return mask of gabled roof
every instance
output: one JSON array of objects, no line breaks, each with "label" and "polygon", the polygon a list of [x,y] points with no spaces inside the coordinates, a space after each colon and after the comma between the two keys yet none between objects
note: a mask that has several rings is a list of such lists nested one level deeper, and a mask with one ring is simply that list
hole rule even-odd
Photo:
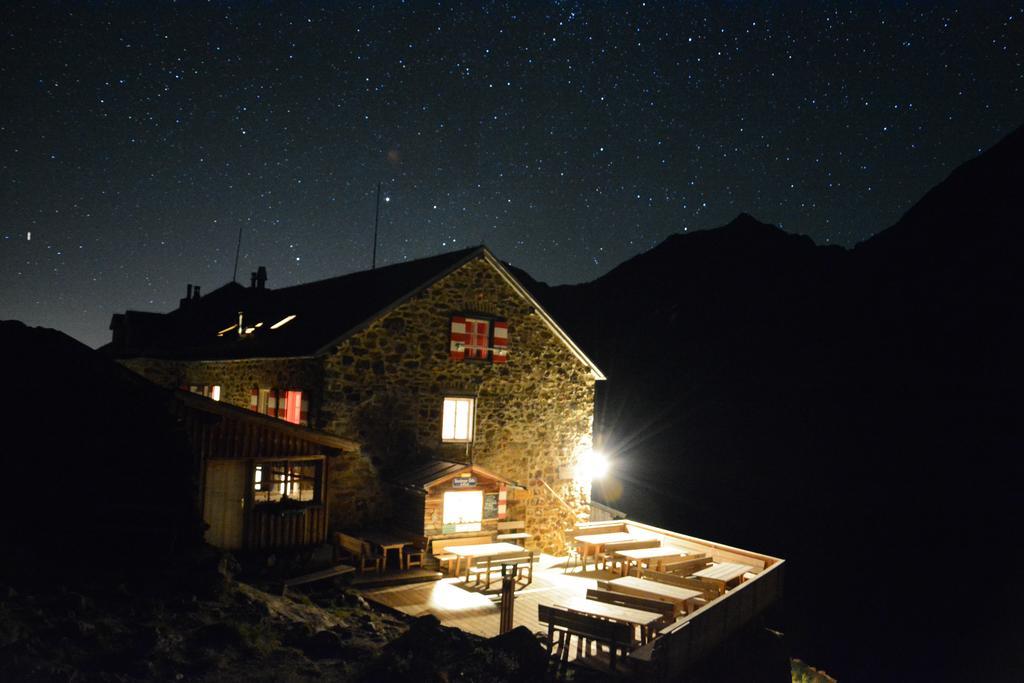
[{"label": "gabled roof", "polygon": [[462,475],[477,475],[509,485],[520,488],[526,488],[520,484],[476,465],[442,460],[432,460],[391,478],[392,482],[401,486],[424,491]]},{"label": "gabled roof", "polygon": [[[298,357],[313,357],[324,353],[410,298],[474,259],[482,259],[496,270],[509,286],[535,309],[540,318],[577,358],[590,368],[595,377],[604,380],[604,375],[555,322],[537,301],[485,247],[481,246],[323,280],[279,289],[253,289],[230,283],[165,315],[140,314],[133,311],[114,317],[111,327],[124,326],[128,333],[121,335],[121,343],[105,346],[103,350],[117,357],[140,357],[203,360]],[[242,337],[232,328],[219,337],[219,332],[237,323],[239,310],[243,315],[243,327],[260,326],[254,334]],[[289,316],[295,317],[274,331],[269,328]]]}]

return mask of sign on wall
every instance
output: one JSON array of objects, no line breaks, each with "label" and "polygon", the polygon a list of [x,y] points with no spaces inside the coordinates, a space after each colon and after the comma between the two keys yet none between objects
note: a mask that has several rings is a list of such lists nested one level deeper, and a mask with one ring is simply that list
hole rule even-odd
[{"label": "sign on wall", "polygon": [[453,488],[469,488],[477,486],[477,479],[474,477],[458,477],[452,480]]},{"label": "sign on wall", "polygon": [[483,519],[493,519],[498,518],[499,514],[498,504],[499,502],[499,493],[491,493],[486,495],[485,493],[483,507]]}]

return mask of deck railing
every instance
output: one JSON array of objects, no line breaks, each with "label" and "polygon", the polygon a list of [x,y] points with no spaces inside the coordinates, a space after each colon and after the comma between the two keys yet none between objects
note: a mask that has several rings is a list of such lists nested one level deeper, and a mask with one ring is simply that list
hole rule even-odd
[{"label": "deck railing", "polygon": [[[657,536],[664,542],[669,542],[707,555],[717,562],[722,561],[763,564],[763,569],[758,568],[754,576],[710,601],[665,629],[651,642],[631,652],[629,657],[639,678],[646,680],[674,680],[685,670],[735,634],[782,597],[784,560],[774,557],[721,544],[628,520],[616,520],[604,524],[613,525],[626,524],[628,530]],[[588,527],[601,527],[602,522],[587,524]]]}]

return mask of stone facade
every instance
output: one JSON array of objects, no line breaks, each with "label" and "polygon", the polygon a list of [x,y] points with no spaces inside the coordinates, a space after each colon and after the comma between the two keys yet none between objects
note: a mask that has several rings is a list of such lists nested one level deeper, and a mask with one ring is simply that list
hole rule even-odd
[{"label": "stone facade", "polygon": [[[179,361],[140,358],[121,360],[122,364],[162,386],[170,388],[192,385],[221,385],[221,401],[249,409],[252,387],[300,389],[307,393],[311,405],[310,426],[317,427],[316,411],[321,402],[320,393],[322,370],[322,358],[290,358],[207,361]],[[330,529],[345,529],[369,525],[386,513],[386,500],[381,494],[379,472],[366,454],[345,453],[328,459],[326,490]]]},{"label": "stone facade", "polygon": [[[526,301],[483,259],[474,259],[343,341],[324,358],[323,402],[319,417],[323,430],[358,439],[388,467],[402,468],[404,459],[434,457],[477,464],[528,487],[513,492],[508,516],[525,521],[538,549],[561,552],[562,531],[574,524],[576,514],[588,511],[590,480],[580,478],[562,479],[560,474],[574,471],[581,453],[591,447],[595,379],[589,368],[570,351]],[[509,329],[509,354],[507,363],[449,359],[449,329],[452,314],[475,314],[506,319]],[[472,445],[441,443],[441,413],[445,395],[476,396],[476,434]],[[573,509],[572,513],[543,486],[542,479]]]},{"label": "stone facade", "polygon": [[[473,259],[397,306],[317,358],[187,362],[128,360],[124,364],[169,387],[187,384],[221,384],[223,401],[248,407],[250,387],[300,388],[309,392],[311,426],[360,442],[365,457],[357,461],[331,464],[330,487],[331,527],[343,529],[386,514],[386,500],[380,494],[378,473],[399,470],[431,457],[477,464],[528,487],[510,494],[509,518],[525,520],[535,550],[562,552],[562,532],[588,511],[591,480],[574,473],[582,453],[591,448],[595,378],[590,368],[568,349],[537,311],[483,257]],[[451,315],[476,315],[507,320],[509,333],[508,361],[502,364],[449,358]],[[451,395],[476,397],[476,433],[472,444],[441,443],[442,399]]]}]

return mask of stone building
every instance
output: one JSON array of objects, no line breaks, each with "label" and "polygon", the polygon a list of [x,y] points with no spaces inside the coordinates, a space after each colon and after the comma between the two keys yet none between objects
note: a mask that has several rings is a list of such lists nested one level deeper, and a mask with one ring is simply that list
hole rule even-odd
[{"label": "stone building", "polygon": [[202,297],[192,287],[178,309],[164,315],[128,311],[112,318],[113,342],[104,348],[126,366],[164,386],[181,388],[359,442],[362,452],[332,458],[327,472],[326,497],[331,529],[356,529],[390,519],[405,519],[386,483],[432,460],[479,465],[501,477],[501,511],[479,490],[483,508],[477,516],[472,486],[458,504],[455,495],[443,522],[444,533],[468,533],[493,526],[499,517],[525,521],[534,549],[560,551],[561,531],[589,512],[590,480],[583,463],[591,450],[595,382],[605,377],[499,260],[483,246],[273,291],[265,286],[266,270],[254,272],[249,288],[232,282]]}]

